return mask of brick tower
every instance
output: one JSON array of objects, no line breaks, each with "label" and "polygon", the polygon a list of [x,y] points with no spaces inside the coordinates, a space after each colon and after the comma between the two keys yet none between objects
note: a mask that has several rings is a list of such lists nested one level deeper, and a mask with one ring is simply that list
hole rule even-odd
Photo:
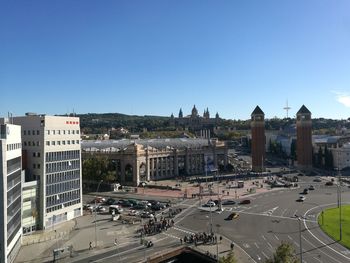
[{"label": "brick tower", "polygon": [[262,172],[264,169],[263,162],[265,158],[265,130],[264,113],[260,108],[258,105],[254,110],[251,115],[251,126],[252,140],[251,144],[252,164],[252,171],[255,172]]},{"label": "brick tower", "polygon": [[297,158],[298,168],[302,170],[310,170],[312,167],[312,127],[311,112],[303,105],[297,113],[297,119],[296,123],[297,127]]}]

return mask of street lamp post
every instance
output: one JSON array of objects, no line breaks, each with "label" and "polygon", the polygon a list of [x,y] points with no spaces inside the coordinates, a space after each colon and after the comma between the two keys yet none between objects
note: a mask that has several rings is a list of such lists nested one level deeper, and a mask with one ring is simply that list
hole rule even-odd
[{"label": "street lamp post", "polygon": [[300,263],[303,263],[302,252],[302,236],[301,231],[302,233],[301,226],[301,217],[296,215],[295,215],[297,218],[299,225],[299,239],[300,255]]},{"label": "street lamp post", "polygon": [[103,181],[102,179],[98,184],[95,197],[95,208],[94,206],[95,212],[95,247],[97,247],[97,195],[100,185]]}]

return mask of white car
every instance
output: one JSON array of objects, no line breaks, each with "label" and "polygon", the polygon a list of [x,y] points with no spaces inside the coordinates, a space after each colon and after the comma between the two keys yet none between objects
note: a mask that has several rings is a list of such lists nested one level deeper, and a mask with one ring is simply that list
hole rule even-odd
[{"label": "white car", "polygon": [[303,195],[300,195],[298,200],[296,201],[302,202],[307,198]]}]

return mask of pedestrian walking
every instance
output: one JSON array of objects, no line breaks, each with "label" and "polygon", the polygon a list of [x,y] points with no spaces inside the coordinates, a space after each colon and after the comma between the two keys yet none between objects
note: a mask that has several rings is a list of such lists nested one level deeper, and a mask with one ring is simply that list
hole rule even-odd
[{"label": "pedestrian walking", "polygon": [[91,240],[89,243],[89,250],[93,249]]},{"label": "pedestrian walking", "polygon": [[180,240],[181,246],[183,243],[183,241],[181,237]]}]

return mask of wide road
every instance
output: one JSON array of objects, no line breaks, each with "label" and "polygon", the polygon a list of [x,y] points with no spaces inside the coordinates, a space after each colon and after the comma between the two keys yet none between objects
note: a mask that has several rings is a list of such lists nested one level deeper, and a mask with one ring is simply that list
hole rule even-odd
[{"label": "wide road", "polygon": [[[331,239],[321,231],[317,223],[317,216],[323,208],[328,207],[335,206],[337,202],[337,186],[325,186],[325,181],[318,183],[312,182],[312,178],[303,177],[299,189],[283,189],[273,190],[269,192],[251,197],[252,203],[248,205],[235,205],[226,207],[222,213],[213,212],[211,217],[210,212],[199,209],[195,209],[180,221],[174,229],[172,235],[176,237],[180,237],[184,235],[183,231],[194,232],[201,232],[210,230],[212,219],[212,226],[214,231],[232,240],[241,247],[257,262],[264,262],[264,260],[272,255],[278,245],[283,241],[287,241],[294,245],[298,257],[300,257],[300,240],[299,221],[294,217],[297,215],[303,218],[300,222],[301,236],[302,255],[304,263],[337,263],[350,262],[350,251]],[[300,192],[311,184],[317,188],[307,194],[305,202],[296,202]],[[342,203],[350,203],[350,189],[343,186],[342,197]],[[233,211],[237,211],[240,215],[238,219],[231,221],[223,220]]]}]

